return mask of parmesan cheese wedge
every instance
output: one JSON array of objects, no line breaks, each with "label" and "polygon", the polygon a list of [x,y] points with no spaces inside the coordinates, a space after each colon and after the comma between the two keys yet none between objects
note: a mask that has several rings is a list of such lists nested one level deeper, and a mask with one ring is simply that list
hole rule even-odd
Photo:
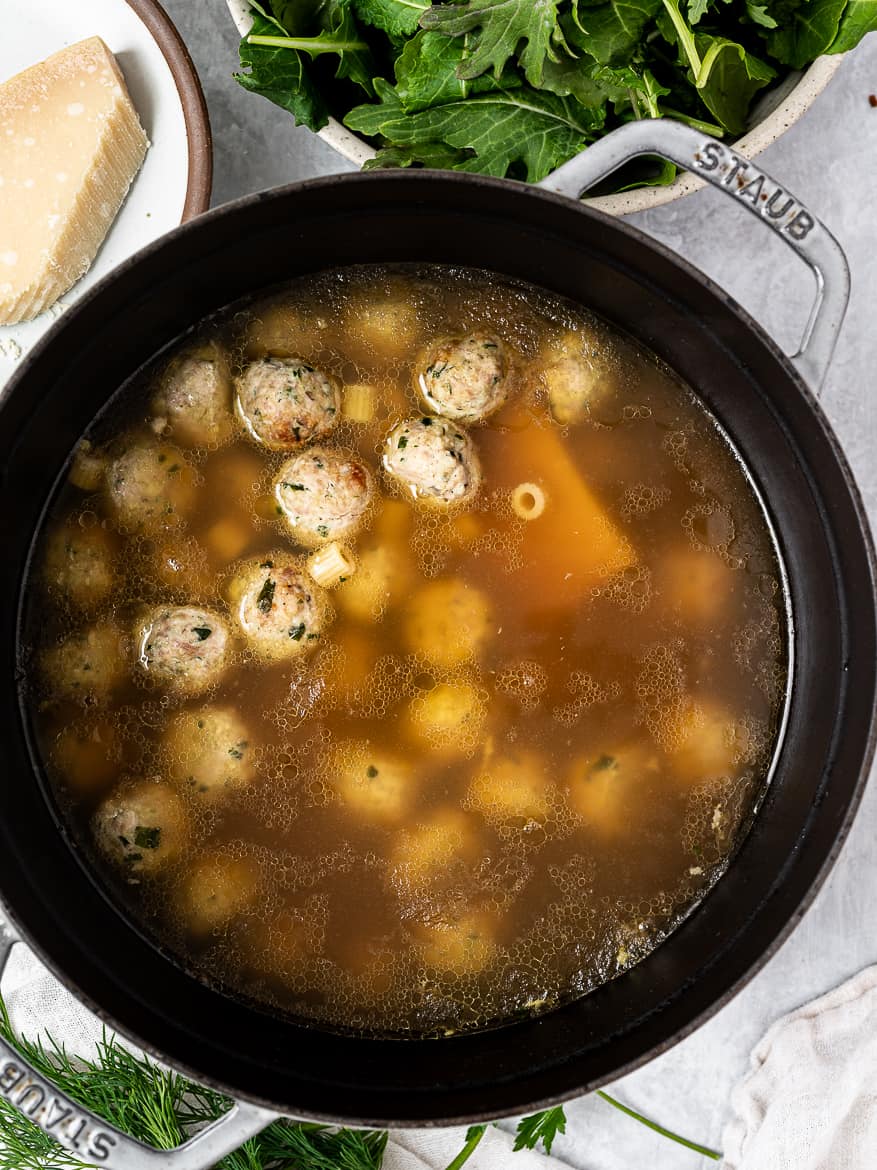
[{"label": "parmesan cheese wedge", "polygon": [[87,272],[141,165],[149,144],[114,57],[100,37],[92,37],[66,48],[0,85],[0,324],[28,321],[46,309]]}]

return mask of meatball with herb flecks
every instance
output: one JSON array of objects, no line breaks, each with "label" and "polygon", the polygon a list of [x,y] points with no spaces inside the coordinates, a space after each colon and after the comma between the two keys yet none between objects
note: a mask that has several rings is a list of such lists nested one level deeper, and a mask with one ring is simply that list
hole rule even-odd
[{"label": "meatball with herb flecks", "polygon": [[48,540],[44,564],[45,579],[50,588],[75,607],[82,609],[94,608],[107,600],[116,582],[116,574],[113,564],[113,546],[111,536],[98,522],[87,524],[80,518],[71,518],[56,528]]},{"label": "meatball with herb flecks", "polygon": [[236,408],[250,435],[264,446],[278,450],[292,450],[328,434],[335,424],[340,406],[340,395],[337,382],[301,359],[266,357],[250,363],[236,380]]},{"label": "meatball with herb flecks", "polygon": [[145,442],[132,445],[111,464],[106,475],[106,489],[110,508],[120,528],[128,532],[151,532],[178,527],[194,502],[194,476],[188,462],[177,449],[166,444]]},{"label": "meatball with herb flecks", "polygon": [[206,799],[220,797],[227,792],[246,787],[254,777],[252,738],[238,712],[229,706],[210,706],[181,712],[172,719],[164,735],[164,747],[168,757],[168,776]]},{"label": "meatball with herb flecks", "polygon": [[477,492],[481,481],[480,463],[472,440],[459,425],[443,419],[424,416],[400,422],[389,434],[384,444],[383,465],[387,473],[416,499],[440,506],[459,504],[471,500]]},{"label": "meatball with herb flecks", "polygon": [[307,546],[350,536],[360,524],[374,496],[372,477],[365,463],[346,452],[320,447],[313,447],[294,456],[282,465],[275,479],[274,489],[276,499],[296,539]]},{"label": "meatball with herb flecks", "polygon": [[486,417],[502,405],[508,395],[508,363],[502,344],[494,336],[481,332],[475,332],[463,338],[445,338],[433,343],[420,357],[415,368],[416,386],[428,407],[446,418],[472,422]]},{"label": "meatball with herb flecks", "polygon": [[136,625],[137,657],[140,668],[148,677],[181,694],[199,694],[221,678],[227,666],[229,636],[226,624],[214,611],[195,606],[163,607],[154,608]]},{"label": "meatball with herb flecks", "polygon": [[124,644],[120,630],[111,622],[104,621],[70,635],[62,642],[46,651],[42,660],[42,673],[50,690],[60,697],[91,703],[104,701],[123,678],[125,667]]},{"label": "meatball with herb flecks", "polygon": [[186,840],[187,819],[181,799],[163,781],[143,780],[120,787],[98,807],[93,820],[93,830],[97,846],[106,857],[132,876],[155,873],[178,856]]},{"label": "meatball with herb flecks", "polygon": [[177,909],[187,930],[197,935],[206,935],[224,928],[230,920],[244,911],[258,895],[259,873],[256,863],[250,858],[232,856],[224,852],[216,851],[198,859],[192,865],[176,892]]},{"label": "meatball with herb flecks", "polygon": [[231,439],[235,429],[235,420],[232,411],[231,377],[226,358],[216,347],[186,352],[172,361],[163,374],[153,405],[155,414],[166,421],[175,440],[187,446],[217,446]]},{"label": "meatball with herb flecks", "polygon": [[327,620],[329,610],[324,591],[313,583],[300,562],[294,558],[281,553],[249,560],[239,567],[228,588],[233,617],[254,653],[269,661],[281,661],[295,657],[314,648],[317,644]]}]

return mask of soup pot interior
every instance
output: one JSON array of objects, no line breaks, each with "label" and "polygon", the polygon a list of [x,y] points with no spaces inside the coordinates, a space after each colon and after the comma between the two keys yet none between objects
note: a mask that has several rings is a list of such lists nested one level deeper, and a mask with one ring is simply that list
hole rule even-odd
[{"label": "soup pot interior", "polygon": [[[448,1123],[528,1110],[596,1086],[643,1061],[694,1028],[762,964],[804,910],[840,846],[855,808],[870,753],[876,653],[871,551],[863,511],[842,457],[819,409],[787,360],[728,297],[695,271],[629,227],[544,192],[465,176],[393,173],[323,180],[246,200],[208,215],[151,247],[73,309],[20,371],[0,412],[0,453],[6,499],[0,685],[6,764],[0,795],[0,888],[16,921],[54,971],[90,1005],[139,1043],[204,1081],[295,1115],[366,1124]],[[634,968],[584,998],[541,1017],[472,1035],[431,1040],[384,1040],[341,1036],[278,1018],[224,996],[186,974],[120,914],[90,878],[64,825],[58,822],[27,741],[18,695],[17,617],[32,538],[74,444],[97,411],[128,376],[202,316],[266,286],[338,264],[423,261],[480,267],[526,280],[584,304],[649,346],[698,391],[743,454],[775,526],[790,582],[795,668],[785,741],[760,813],[725,877],[670,939]]]}]

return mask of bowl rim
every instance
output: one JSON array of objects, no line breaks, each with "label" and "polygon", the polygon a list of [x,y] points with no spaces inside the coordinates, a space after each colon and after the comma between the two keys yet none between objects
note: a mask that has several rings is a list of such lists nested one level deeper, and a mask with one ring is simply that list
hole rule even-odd
[{"label": "bowl rim", "polygon": [[207,210],[211,201],[214,162],[212,133],[206,100],[198,73],[187,47],[179,31],[163,7],[155,0],[126,0],[127,4],[145,27],[162,54],[174,81],[183,115],[187,140],[188,169],[186,193],[180,223],[185,222]]},{"label": "bowl rim", "polygon": [[[772,144],[803,116],[836,73],[846,53],[820,56],[805,71],[788,75],[798,78],[774,108],[758,121],[741,137],[731,143],[737,153],[748,159],[754,158]],[[582,200],[585,204],[608,214],[618,216],[644,211],[669,203],[704,187],[705,181],[689,173],[682,173],[667,187],[648,187]],[[375,150],[331,115],[327,124],[317,134],[340,155],[360,168],[377,154]],[[245,36],[251,25],[251,10],[248,0],[226,0],[229,12],[241,36]]]}]

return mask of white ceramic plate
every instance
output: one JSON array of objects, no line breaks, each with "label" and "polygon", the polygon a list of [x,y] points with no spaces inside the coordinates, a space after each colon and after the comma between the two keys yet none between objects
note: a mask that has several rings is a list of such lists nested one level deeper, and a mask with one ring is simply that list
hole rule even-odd
[{"label": "white ceramic plate", "polygon": [[151,145],[143,165],[89,272],[52,307],[31,322],[0,327],[0,388],[27,351],[77,297],[132,253],[209,205],[212,171],[212,149],[206,108],[195,70],[176,30],[155,0],[73,0],[29,0],[15,6],[15,16],[0,39],[0,79],[4,80],[70,44],[93,35],[101,36],[118,60]]},{"label": "white ceramic plate", "polygon": [[[745,135],[734,143],[735,150],[747,158],[752,158],[765,149],[801,117],[835,74],[844,54],[820,57],[805,72],[792,74],[755,106],[750,128]],[[704,186],[703,181],[689,174],[682,174],[668,187],[652,187],[586,200],[588,205],[609,214],[620,215],[646,210],[674,200]],[[375,155],[374,149],[333,118],[318,134],[342,156],[360,166]],[[248,32],[252,22],[251,11],[247,0],[226,0],[231,16],[242,36]]]}]

